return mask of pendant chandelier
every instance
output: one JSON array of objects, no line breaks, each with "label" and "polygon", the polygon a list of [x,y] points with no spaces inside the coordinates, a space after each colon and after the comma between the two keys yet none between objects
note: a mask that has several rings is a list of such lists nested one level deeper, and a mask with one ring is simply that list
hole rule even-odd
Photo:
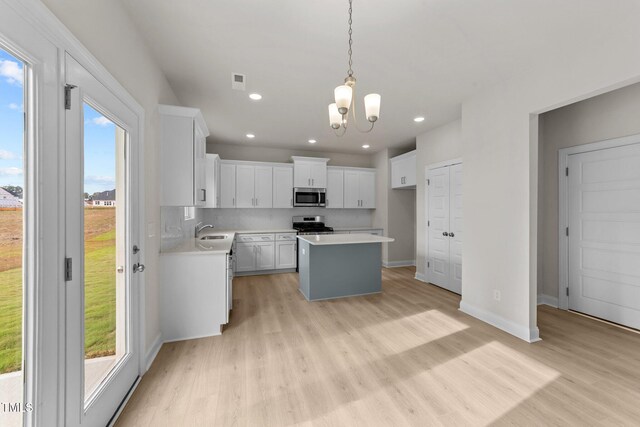
[{"label": "pendant chandelier", "polygon": [[341,136],[345,134],[348,126],[348,117],[350,112],[355,125],[356,129],[364,133],[370,132],[373,128],[376,121],[379,117],[381,96],[379,94],[373,93],[369,94],[364,97],[365,111],[365,116],[370,125],[368,129],[361,129],[358,125],[355,108],[355,89],[356,79],[353,74],[352,63],[352,0],[349,0],[349,9],[348,32],[349,38],[348,43],[349,47],[348,52],[349,59],[348,64],[348,74],[343,84],[334,89],[335,102],[328,106],[330,122],[330,126],[335,130],[337,136]]}]

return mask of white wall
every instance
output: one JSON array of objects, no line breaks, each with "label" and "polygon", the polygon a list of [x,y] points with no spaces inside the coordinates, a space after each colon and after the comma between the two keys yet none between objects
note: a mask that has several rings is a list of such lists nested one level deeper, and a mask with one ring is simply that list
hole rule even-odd
[{"label": "white wall", "polygon": [[374,156],[374,166],[376,170],[376,208],[373,214],[373,225],[384,230],[385,235],[394,238],[394,242],[382,245],[382,255],[383,265],[393,265],[413,263],[415,259],[415,190],[397,190],[391,189],[391,179],[390,158],[411,151],[413,147],[386,149],[378,151]]},{"label": "white wall", "polygon": [[158,255],[160,248],[160,218],[158,178],[159,149],[157,104],[161,103],[176,104],[177,99],[140,35],[119,1],[107,0],[43,0],[43,2],[138,102],[145,110],[145,170],[147,239],[145,243],[146,283],[146,348],[149,349],[160,332],[159,315]]},{"label": "white wall", "polygon": [[425,210],[425,195],[426,185],[425,166],[462,157],[462,123],[460,119],[418,136],[416,141],[417,157],[416,219],[416,274],[418,278],[424,279],[426,272],[426,228],[427,214]]},{"label": "white wall", "polygon": [[538,221],[539,231],[538,272],[538,293],[558,299],[558,280],[559,276],[558,253],[558,150],[564,148],[636,134],[640,134],[640,84],[635,84],[540,115],[540,149],[543,154],[540,157],[541,173],[539,177],[539,214]]},{"label": "white wall", "polygon": [[[632,34],[619,34],[591,47],[588,53],[581,56],[562,58],[562,62],[541,65],[540,70],[532,70],[522,77],[504,82],[482,92],[462,104],[463,131],[465,238],[464,244],[462,310],[499,327],[525,340],[536,340],[538,336],[536,307],[537,287],[537,203],[538,165],[537,114],[638,81],[640,76],[640,56],[631,54],[640,48],[640,26],[635,27]],[[496,301],[493,297],[493,290],[501,291],[501,301]]]},{"label": "white wall", "polygon": [[221,155],[221,159],[230,160],[258,161],[284,163],[291,162],[291,156],[299,156],[329,158],[329,165],[334,166],[369,167],[373,167],[373,156],[368,153],[357,154],[351,153],[342,153],[295,149],[262,147],[254,146],[249,142],[245,145],[216,143],[207,142],[207,152]]}]

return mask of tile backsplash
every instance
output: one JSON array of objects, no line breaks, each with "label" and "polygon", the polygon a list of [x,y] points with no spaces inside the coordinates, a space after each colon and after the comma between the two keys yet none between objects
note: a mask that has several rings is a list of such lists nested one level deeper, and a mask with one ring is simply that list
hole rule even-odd
[{"label": "tile backsplash", "polygon": [[292,216],[307,216],[324,215],[326,224],[334,228],[361,227],[372,227],[372,211],[363,209],[332,209],[310,208],[274,209],[211,209],[199,208],[195,209],[195,218],[190,220],[185,219],[185,209],[181,207],[161,207],[161,229],[162,233],[161,246],[162,251],[175,247],[186,240],[194,238],[194,230],[197,223],[201,222],[214,225],[218,229],[247,230],[272,229],[289,229],[292,225]]},{"label": "tile backsplash", "polygon": [[326,224],[332,227],[370,227],[372,223],[372,211],[363,209],[333,209],[311,208],[293,208],[289,209],[200,209],[198,214],[199,220],[221,229],[249,230],[254,229],[291,229],[293,216],[310,215],[324,215]]},{"label": "tile backsplash", "polygon": [[195,209],[195,218],[189,220],[185,219],[185,208],[181,207],[161,207],[161,251],[172,248],[188,239],[193,238],[196,224],[200,221],[199,217],[200,209]]}]

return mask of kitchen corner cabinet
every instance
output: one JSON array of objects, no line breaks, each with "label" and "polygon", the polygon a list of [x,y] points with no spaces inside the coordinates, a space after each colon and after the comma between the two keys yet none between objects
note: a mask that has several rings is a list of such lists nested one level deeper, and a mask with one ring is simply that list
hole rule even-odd
[{"label": "kitchen corner cabinet", "polygon": [[417,151],[414,150],[407,153],[394,157],[390,159],[391,173],[391,189],[416,189],[416,183]]},{"label": "kitchen corner cabinet", "polygon": [[221,192],[220,169],[220,157],[216,154],[206,154],[206,193],[207,195],[205,205],[206,208],[219,208],[221,204],[221,197],[220,190]]},{"label": "kitchen corner cabinet", "polygon": [[366,169],[344,169],[344,208],[357,209],[375,209],[375,186],[376,176],[374,170]]},{"label": "kitchen corner cabinet", "polygon": [[293,208],[293,180],[294,172],[292,166],[273,166],[273,208]]},{"label": "kitchen corner cabinet", "polygon": [[161,126],[160,132],[161,136],[161,206],[193,206],[204,207],[207,201],[206,172],[206,137],[210,135],[199,109],[173,106],[160,105],[159,110]]},{"label": "kitchen corner cabinet", "polygon": [[326,208],[344,208],[344,172],[343,168],[327,167],[327,179],[326,202]]},{"label": "kitchen corner cabinet", "polygon": [[292,156],[292,159],[294,163],[294,187],[299,188],[327,188],[327,164],[330,159],[324,158],[317,158]]}]

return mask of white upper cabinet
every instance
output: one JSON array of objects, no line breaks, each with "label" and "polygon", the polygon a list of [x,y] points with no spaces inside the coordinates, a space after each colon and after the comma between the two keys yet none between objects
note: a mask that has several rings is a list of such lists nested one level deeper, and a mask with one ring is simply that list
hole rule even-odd
[{"label": "white upper cabinet", "polygon": [[220,208],[236,208],[236,203],[235,195],[236,191],[236,164],[220,161]]},{"label": "white upper cabinet", "polygon": [[236,164],[236,180],[235,199],[237,208],[271,208],[273,205],[273,168],[270,166],[263,166],[244,164]]},{"label": "white upper cabinet", "polygon": [[391,187],[394,189],[416,189],[416,183],[417,151],[412,151],[390,159],[391,171]]},{"label": "white upper cabinet", "polygon": [[356,169],[344,169],[344,208],[367,209],[375,209],[375,179],[376,175],[374,170]]},{"label": "white upper cabinet", "polygon": [[328,167],[327,170],[327,180],[326,203],[326,208],[344,208],[344,170],[340,168]]},{"label": "white upper cabinet", "polygon": [[293,207],[293,166],[275,166],[273,169],[273,208],[289,208]]},{"label": "white upper cabinet", "polygon": [[254,166],[241,164],[237,164],[236,167],[236,208],[254,208],[255,193],[255,170]]},{"label": "white upper cabinet", "polygon": [[273,208],[273,167],[269,166],[255,166],[255,176],[254,207],[259,208]]},{"label": "white upper cabinet", "polygon": [[205,206],[207,200],[206,177],[206,138],[209,132],[199,110],[191,108],[161,105],[159,109],[161,125],[161,206]]},{"label": "white upper cabinet", "polygon": [[326,158],[321,158],[301,157],[293,156],[292,159],[294,163],[294,187],[301,188],[327,188],[327,162],[330,160]]},{"label": "white upper cabinet", "polygon": [[215,154],[206,154],[206,200],[205,207],[210,208],[216,208],[221,207],[221,182],[220,159],[219,155]]}]

